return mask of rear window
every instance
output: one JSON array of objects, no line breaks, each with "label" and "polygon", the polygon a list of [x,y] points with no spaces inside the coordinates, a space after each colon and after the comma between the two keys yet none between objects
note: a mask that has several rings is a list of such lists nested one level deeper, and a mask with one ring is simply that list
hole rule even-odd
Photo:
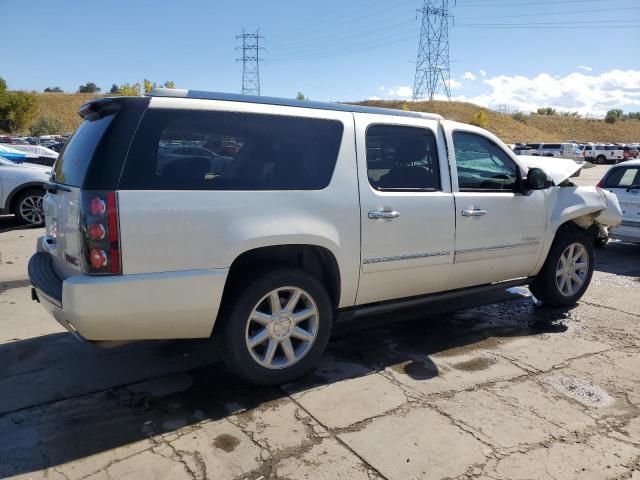
[{"label": "rear window", "polygon": [[58,183],[76,187],[81,187],[85,178],[87,170],[100,141],[113,119],[115,115],[108,115],[101,118],[84,120],[68,142],[55,163],[51,180]]},{"label": "rear window", "polygon": [[325,188],[330,182],[337,159],[342,138],[343,126],[341,122],[332,120],[285,116],[229,112],[150,109],[146,113],[132,146],[120,184],[121,189],[201,190],[317,190]]},{"label": "rear window", "polygon": [[544,144],[543,147],[545,149],[561,149],[562,145],[560,144]]},{"label": "rear window", "polygon": [[611,170],[604,180],[603,185],[604,188],[626,188],[631,186],[640,184],[640,167],[619,167]]}]

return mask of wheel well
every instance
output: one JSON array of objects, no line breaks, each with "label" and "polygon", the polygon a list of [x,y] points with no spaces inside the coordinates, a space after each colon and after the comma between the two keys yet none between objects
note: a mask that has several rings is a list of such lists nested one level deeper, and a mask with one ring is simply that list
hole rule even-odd
[{"label": "wheel well", "polygon": [[40,190],[45,191],[44,184],[33,183],[35,184],[30,184],[22,185],[12,192],[9,195],[7,204],[9,212],[14,213],[17,206],[16,203],[17,198],[19,198],[20,194],[29,190]]},{"label": "wheel well", "polygon": [[299,268],[314,276],[325,286],[335,308],[337,308],[340,298],[340,274],[337,262],[334,256],[327,248],[311,245],[281,245],[257,248],[243,253],[234,260],[230,268],[222,299],[222,305],[232,294],[232,290],[241,284],[246,273],[269,266],[283,266]]}]

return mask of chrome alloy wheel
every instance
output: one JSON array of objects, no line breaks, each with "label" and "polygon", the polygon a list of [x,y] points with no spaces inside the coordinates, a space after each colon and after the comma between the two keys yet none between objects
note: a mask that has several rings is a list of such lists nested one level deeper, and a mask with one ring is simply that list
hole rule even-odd
[{"label": "chrome alloy wheel", "polygon": [[565,249],[560,258],[556,268],[556,284],[561,294],[569,297],[575,295],[583,285],[588,275],[589,267],[589,255],[586,248],[581,243],[572,243]]},{"label": "chrome alloy wheel", "polygon": [[19,205],[19,215],[30,224],[36,225],[40,224],[44,221],[43,200],[43,196],[37,195],[31,195],[24,198]]},{"label": "chrome alloy wheel", "polygon": [[319,323],[317,306],[311,296],[301,288],[286,286],[271,291],[260,300],[251,312],[245,331],[245,340],[247,348],[253,359],[260,365],[269,369],[281,369],[290,367],[300,361],[310,350],[318,334]]}]

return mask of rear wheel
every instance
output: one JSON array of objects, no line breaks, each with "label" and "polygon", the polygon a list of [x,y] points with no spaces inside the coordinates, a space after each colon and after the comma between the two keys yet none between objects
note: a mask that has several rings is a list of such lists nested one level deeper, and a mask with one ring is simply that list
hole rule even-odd
[{"label": "rear wheel", "polygon": [[332,304],[326,290],[318,280],[303,270],[287,268],[280,268],[264,273],[238,288],[241,293],[235,298],[223,316],[221,328],[216,334],[224,355],[224,359],[230,369],[249,382],[264,385],[286,383],[302,375],[315,366],[328,343],[332,326]]},{"label": "rear wheel", "polygon": [[546,260],[540,272],[530,286],[531,291],[535,297],[546,305],[553,307],[564,307],[574,305],[582,296],[588,287],[592,277],[594,265],[594,252],[592,239],[583,233],[575,231],[563,231],[557,236],[550,250]]},{"label": "rear wheel", "polygon": [[606,157],[602,155],[600,155],[596,157],[595,163],[598,164],[604,164],[606,159]]},{"label": "rear wheel", "polygon": [[44,191],[39,189],[31,189],[19,194],[14,203],[14,213],[20,223],[40,226],[44,224],[44,218],[43,203]]}]

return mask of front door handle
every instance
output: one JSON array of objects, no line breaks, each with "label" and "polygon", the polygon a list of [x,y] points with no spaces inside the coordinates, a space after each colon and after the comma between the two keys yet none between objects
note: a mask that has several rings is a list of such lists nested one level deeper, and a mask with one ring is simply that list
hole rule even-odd
[{"label": "front door handle", "polygon": [[392,211],[379,210],[375,210],[373,211],[369,211],[368,214],[368,218],[371,219],[394,219],[399,217],[400,213],[394,210]]},{"label": "front door handle", "polygon": [[472,217],[483,216],[487,214],[487,210],[477,209],[464,209],[466,210],[462,210],[462,216],[468,217]]}]

